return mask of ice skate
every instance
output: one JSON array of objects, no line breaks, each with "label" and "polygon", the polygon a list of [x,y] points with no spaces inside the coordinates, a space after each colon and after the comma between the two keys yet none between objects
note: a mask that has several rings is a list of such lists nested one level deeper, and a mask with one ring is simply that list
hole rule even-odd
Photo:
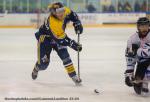
[{"label": "ice skate", "polygon": [[75,76],[73,77],[72,78],[72,79],[75,84],[75,85],[79,86],[83,85],[81,84],[82,80],[76,76]]},{"label": "ice skate", "polygon": [[37,78],[38,74],[39,68],[35,66],[32,72],[32,79],[35,80]]},{"label": "ice skate", "polygon": [[148,85],[148,83],[147,82],[143,82],[142,86],[141,95],[143,96],[147,96],[149,92]]}]

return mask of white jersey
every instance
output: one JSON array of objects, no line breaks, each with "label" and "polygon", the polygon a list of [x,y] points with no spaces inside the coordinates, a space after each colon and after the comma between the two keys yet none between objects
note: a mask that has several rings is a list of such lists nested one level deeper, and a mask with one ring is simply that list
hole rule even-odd
[{"label": "white jersey", "polygon": [[145,43],[150,43],[150,32],[149,32],[146,37],[142,38],[140,38],[138,33],[133,34],[128,40],[127,44],[127,48],[131,48],[132,46],[132,44],[136,44],[140,46],[138,47],[143,47]]},{"label": "white jersey", "polygon": [[[150,32],[149,32],[146,37],[142,38],[140,38],[138,33],[133,34],[131,37],[130,36],[127,42],[127,49],[131,49],[132,51],[132,44],[136,44],[137,45],[141,48],[144,48],[145,43],[150,43]],[[134,57],[126,56],[127,65],[127,69],[134,69],[135,65],[138,60],[138,57]]]}]

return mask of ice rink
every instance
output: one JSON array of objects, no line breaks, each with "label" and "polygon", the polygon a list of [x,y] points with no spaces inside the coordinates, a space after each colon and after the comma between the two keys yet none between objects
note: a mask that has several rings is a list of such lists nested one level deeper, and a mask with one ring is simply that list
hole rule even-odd
[{"label": "ice rink", "polygon": [[[124,81],[124,72],[126,68],[126,64],[124,54],[126,46],[126,42],[128,38],[131,34],[135,33],[136,29],[134,27],[128,28],[112,28],[114,27],[106,28],[101,28],[85,28],[84,32],[81,36],[81,42],[83,45],[83,50],[81,53],[81,77],[83,81],[83,85],[79,87],[75,86],[71,79],[67,75],[61,61],[54,50],[51,54],[51,62],[47,70],[39,72],[37,80],[33,81],[31,77],[31,73],[33,69],[35,63],[37,59],[37,51],[36,47],[37,43],[34,34],[37,30],[35,29],[0,29],[0,91],[0,102],[6,102],[5,98],[64,98],[68,98],[72,97],[80,100],[48,100],[27,100],[21,101],[11,100],[7,102],[71,102],[149,102],[150,97],[142,97],[135,94],[132,88],[125,86]],[[70,55],[77,69],[77,53],[69,48]],[[72,39],[77,39],[73,29],[69,28],[66,32]],[[94,89],[98,89],[101,93],[98,95],[94,93]]]}]

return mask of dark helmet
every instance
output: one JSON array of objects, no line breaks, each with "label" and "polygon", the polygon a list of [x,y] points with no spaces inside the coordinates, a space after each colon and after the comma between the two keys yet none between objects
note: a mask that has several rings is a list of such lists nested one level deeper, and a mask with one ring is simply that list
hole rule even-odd
[{"label": "dark helmet", "polygon": [[138,19],[137,23],[137,27],[139,35],[140,38],[144,38],[146,35],[147,37],[147,35],[150,30],[146,31],[143,31],[144,35],[142,33],[140,29],[139,28],[140,25],[150,25],[150,22],[148,18],[146,17],[142,17]]},{"label": "dark helmet", "polygon": [[50,4],[48,7],[49,10],[52,15],[56,12],[58,12],[64,10],[64,5],[60,2],[55,2],[57,3]]},{"label": "dark helmet", "polygon": [[142,25],[150,25],[150,22],[148,18],[146,17],[142,17],[140,18],[139,18],[137,22],[137,26]]}]

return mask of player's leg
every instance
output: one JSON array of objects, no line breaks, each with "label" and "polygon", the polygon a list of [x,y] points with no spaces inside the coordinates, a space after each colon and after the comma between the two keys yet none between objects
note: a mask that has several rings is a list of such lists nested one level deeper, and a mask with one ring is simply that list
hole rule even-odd
[{"label": "player's leg", "polygon": [[[137,81],[139,80],[145,80],[145,76],[147,69],[149,65],[149,61],[145,61],[145,62],[138,63],[137,66],[135,74],[135,81],[139,82]],[[141,93],[146,91],[146,84],[148,84],[144,82],[140,82],[138,83],[134,83],[134,89],[137,94],[141,94]]]},{"label": "player's leg", "polygon": [[146,71],[145,76],[143,80],[142,88],[142,92],[145,94],[149,92],[148,85],[150,83],[148,83],[150,80],[150,65],[149,65]]},{"label": "player's leg", "polygon": [[81,83],[81,79],[79,79],[77,75],[72,61],[68,52],[67,47],[59,45],[56,45],[58,46],[54,49],[58,52],[57,53],[61,59],[66,70],[70,78],[72,78],[72,79],[75,83],[76,85],[80,85]]},{"label": "player's leg", "polygon": [[148,86],[147,77],[146,74],[143,80],[142,87],[142,93],[140,94],[146,95],[149,91]]},{"label": "player's leg", "polygon": [[51,46],[50,45],[50,40],[46,37],[43,35],[41,35],[38,42],[38,60],[35,65],[32,73],[32,79],[36,79],[38,74],[38,71],[43,70],[44,70],[48,67],[50,60],[50,54],[52,50]]},{"label": "player's leg", "polygon": [[146,71],[147,80],[150,81],[150,65],[149,65]]}]

